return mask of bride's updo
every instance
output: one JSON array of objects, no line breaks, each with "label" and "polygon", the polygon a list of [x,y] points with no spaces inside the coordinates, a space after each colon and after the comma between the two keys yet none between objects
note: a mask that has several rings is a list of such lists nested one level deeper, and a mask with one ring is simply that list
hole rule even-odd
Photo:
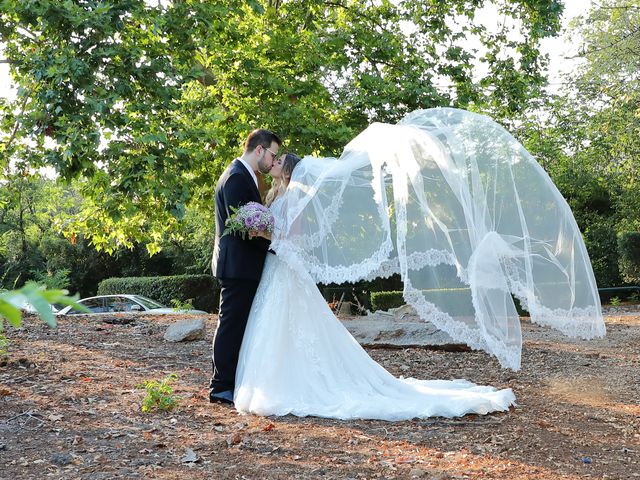
[{"label": "bride's updo", "polygon": [[287,153],[284,158],[280,178],[273,178],[271,186],[265,198],[265,204],[267,207],[271,205],[276,198],[284,193],[289,183],[293,171],[295,167],[302,159],[295,154],[291,153]]}]

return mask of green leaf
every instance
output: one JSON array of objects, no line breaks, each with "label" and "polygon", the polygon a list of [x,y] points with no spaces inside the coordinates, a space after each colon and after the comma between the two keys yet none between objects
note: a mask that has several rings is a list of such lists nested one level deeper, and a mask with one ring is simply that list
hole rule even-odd
[{"label": "green leaf", "polygon": [[3,321],[2,323],[2,317],[7,319],[12,326],[19,328],[21,324],[21,310],[5,300],[1,294],[0,296],[0,333],[2,330]]}]

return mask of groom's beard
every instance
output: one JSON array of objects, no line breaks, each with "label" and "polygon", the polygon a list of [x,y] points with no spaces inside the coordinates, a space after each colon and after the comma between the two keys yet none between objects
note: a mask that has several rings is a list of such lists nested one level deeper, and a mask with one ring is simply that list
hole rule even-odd
[{"label": "groom's beard", "polygon": [[272,167],[272,163],[271,165],[267,164],[265,160],[266,154],[268,152],[264,152],[262,157],[258,160],[258,171],[263,174],[268,174]]}]

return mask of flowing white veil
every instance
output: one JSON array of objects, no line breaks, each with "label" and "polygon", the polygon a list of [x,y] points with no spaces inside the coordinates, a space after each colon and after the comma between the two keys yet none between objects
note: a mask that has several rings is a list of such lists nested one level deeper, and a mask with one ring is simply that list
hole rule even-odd
[{"label": "flowing white veil", "polygon": [[567,203],[539,164],[504,128],[485,116],[447,107],[412,112],[397,125],[374,123],[350,142],[339,159],[305,157],[296,167],[280,206],[284,216],[278,217],[271,248],[292,267],[308,273],[319,283],[344,283],[400,273],[404,285],[403,296],[423,319],[431,322],[457,340],[495,355],[504,367],[519,369],[522,341],[519,318],[512,298],[512,293],[530,313],[533,322],[554,327],[568,335],[589,338],[605,335],[605,328],[592,268],[580,233]]}]

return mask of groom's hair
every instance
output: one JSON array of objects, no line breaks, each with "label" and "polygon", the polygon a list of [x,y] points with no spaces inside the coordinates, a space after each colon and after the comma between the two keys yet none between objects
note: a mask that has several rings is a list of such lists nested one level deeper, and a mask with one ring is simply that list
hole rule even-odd
[{"label": "groom's hair", "polygon": [[258,145],[262,145],[265,148],[269,148],[273,142],[277,143],[279,146],[283,144],[279,136],[269,130],[263,129],[256,129],[249,134],[245,142],[244,149],[245,152],[249,152],[255,149]]}]

